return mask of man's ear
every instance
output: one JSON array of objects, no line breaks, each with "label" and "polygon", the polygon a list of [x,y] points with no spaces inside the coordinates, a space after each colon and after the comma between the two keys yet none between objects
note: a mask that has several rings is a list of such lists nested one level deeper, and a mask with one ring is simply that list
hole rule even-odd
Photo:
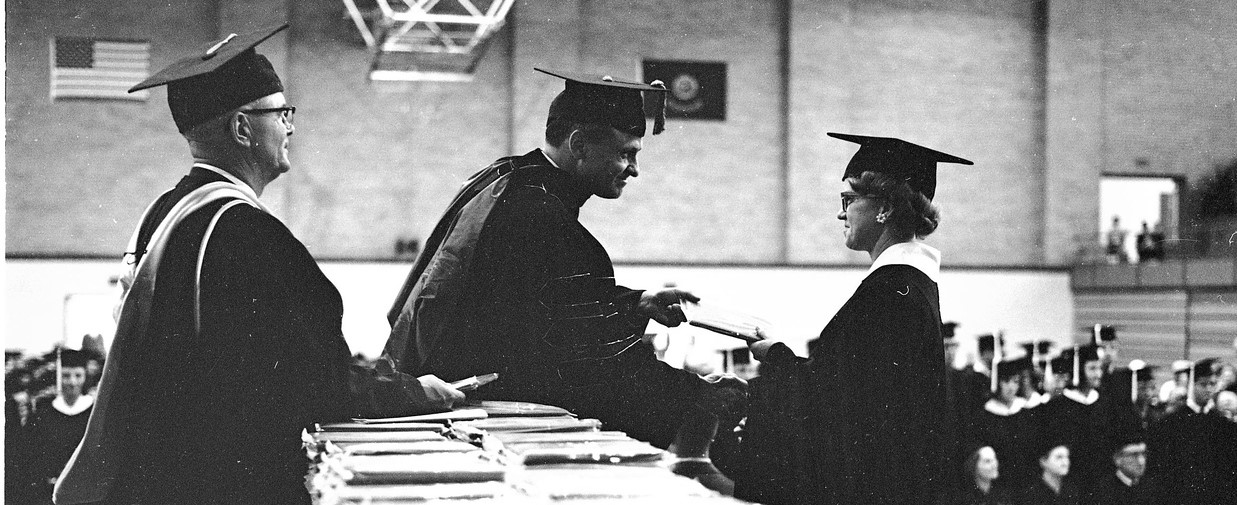
[{"label": "man's ear", "polygon": [[248,115],[234,112],[229,124],[229,140],[246,147],[251,146],[254,140],[254,131]]},{"label": "man's ear", "polygon": [[586,158],[588,147],[585,141],[583,132],[579,129],[575,129],[569,135],[567,141],[568,148],[573,158],[577,160],[581,160]]}]

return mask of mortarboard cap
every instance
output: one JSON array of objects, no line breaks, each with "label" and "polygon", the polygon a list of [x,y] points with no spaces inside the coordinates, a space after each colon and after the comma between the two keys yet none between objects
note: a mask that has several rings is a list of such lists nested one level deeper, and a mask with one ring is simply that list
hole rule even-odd
[{"label": "mortarboard cap", "polygon": [[1194,363],[1191,368],[1193,380],[1196,381],[1203,378],[1207,378],[1217,374],[1219,371],[1219,360],[1216,358],[1205,358]]},{"label": "mortarboard cap", "polygon": [[977,345],[980,353],[989,352],[994,352],[996,345],[996,336],[992,334],[984,334],[977,337]]},{"label": "mortarboard cap", "polygon": [[1101,359],[1101,351],[1099,346],[1095,344],[1088,344],[1077,347],[1079,362],[1081,363],[1085,363],[1093,361],[1097,361]]},{"label": "mortarboard cap", "polygon": [[556,120],[607,125],[625,133],[639,137],[644,137],[646,127],[644,92],[659,92],[654,113],[654,136],[664,130],[665,85],[656,80],[651,84],[605,76],[572,73],[535,68],[535,70],[565,80],[565,89],[555,98],[550,107],[547,119],[547,125]]},{"label": "mortarboard cap", "polygon": [[1141,430],[1131,427],[1114,429],[1109,433],[1108,440],[1109,454],[1114,456],[1130,445],[1145,444],[1146,440]]},{"label": "mortarboard cap", "polygon": [[1032,365],[1030,356],[1024,355],[1017,358],[1003,360],[998,363],[997,370],[998,379],[1003,381],[1020,374],[1024,371],[1030,369]]},{"label": "mortarboard cap", "polygon": [[956,335],[956,329],[960,324],[960,323],[949,321],[941,324],[941,331],[943,339],[953,339]]},{"label": "mortarboard cap", "polygon": [[131,88],[130,92],[164,85],[168,86],[168,105],[180,133],[186,133],[194,127],[255,100],[285,90],[269,59],[253,50],[255,46],[287,28],[287,23],[240,35],[232,34],[198,53],[181,59]]},{"label": "mortarboard cap", "polygon": [[1113,341],[1117,339],[1116,328],[1111,325],[1096,324],[1091,328],[1092,336],[1092,344],[1098,344]]},{"label": "mortarboard cap", "polygon": [[1189,360],[1175,360],[1172,364],[1171,368],[1174,374],[1179,373],[1185,373],[1190,371],[1192,364]]},{"label": "mortarboard cap", "polygon": [[974,165],[971,161],[921,146],[896,138],[868,136],[828,132],[829,136],[858,144],[860,148],[849,162],[843,175],[843,180],[859,176],[866,171],[876,172],[903,179],[912,189],[921,193],[930,200],[934,197],[937,178],[937,163],[953,163],[967,165]]},{"label": "mortarboard cap", "polygon": [[87,366],[87,362],[91,357],[88,353],[71,349],[61,349],[59,352],[60,367],[83,368]]}]

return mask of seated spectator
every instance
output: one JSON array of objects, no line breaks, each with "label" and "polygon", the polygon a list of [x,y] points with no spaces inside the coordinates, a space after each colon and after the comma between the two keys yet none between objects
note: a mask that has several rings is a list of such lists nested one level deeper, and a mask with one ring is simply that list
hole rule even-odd
[{"label": "seated spectator", "polygon": [[34,455],[30,475],[34,481],[35,499],[43,503],[51,503],[52,489],[61,471],[82,438],[93,404],[93,397],[83,394],[87,373],[86,368],[89,357],[86,352],[67,350],[60,350],[59,393],[52,399],[37,407],[30,429]]},{"label": "seated spectator", "polygon": [[1050,442],[1042,445],[1044,449],[1037,455],[1042,472],[1040,477],[1023,491],[1018,502],[1022,505],[1080,505],[1080,494],[1065,478],[1070,469],[1070,452],[1068,447],[1062,444]]},{"label": "seated spectator", "polygon": [[1112,460],[1116,470],[1101,481],[1096,488],[1100,491],[1097,495],[1099,505],[1147,505],[1152,503],[1149,485],[1143,478],[1146,471],[1147,461],[1147,447],[1139,433],[1128,433],[1113,442]]},{"label": "seated spectator", "polygon": [[1006,490],[998,485],[994,485],[999,476],[999,464],[996,452],[992,447],[985,446],[972,451],[966,461],[964,468],[967,480],[963,485],[963,490],[950,503],[958,505],[1008,505],[1014,503]]}]

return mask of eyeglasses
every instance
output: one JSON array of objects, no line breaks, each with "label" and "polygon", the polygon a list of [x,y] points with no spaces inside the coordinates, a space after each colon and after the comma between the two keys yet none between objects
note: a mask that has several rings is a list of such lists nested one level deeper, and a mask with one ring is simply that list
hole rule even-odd
[{"label": "eyeglasses", "polygon": [[879,198],[879,196],[862,194],[851,192],[843,192],[841,195],[841,209],[844,213],[848,208],[856,199],[864,197],[871,198]]},{"label": "eyeglasses", "polygon": [[246,109],[241,109],[237,112],[258,114],[273,113],[279,113],[282,121],[289,126],[293,124],[293,117],[296,111],[296,106],[283,106],[285,107]]}]

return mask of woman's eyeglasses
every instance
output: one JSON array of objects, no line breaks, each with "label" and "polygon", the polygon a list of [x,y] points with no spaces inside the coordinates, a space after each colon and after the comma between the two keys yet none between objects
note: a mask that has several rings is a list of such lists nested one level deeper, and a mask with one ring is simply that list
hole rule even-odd
[{"label": "woman's eyeglasses", "polygon": [[864,197],[871,198],[879,198],[878,196],[872,195],[861,194],[853,192],[843,192],[841,195],[841,209],[844,213],[848,208],[856,199]]}]

